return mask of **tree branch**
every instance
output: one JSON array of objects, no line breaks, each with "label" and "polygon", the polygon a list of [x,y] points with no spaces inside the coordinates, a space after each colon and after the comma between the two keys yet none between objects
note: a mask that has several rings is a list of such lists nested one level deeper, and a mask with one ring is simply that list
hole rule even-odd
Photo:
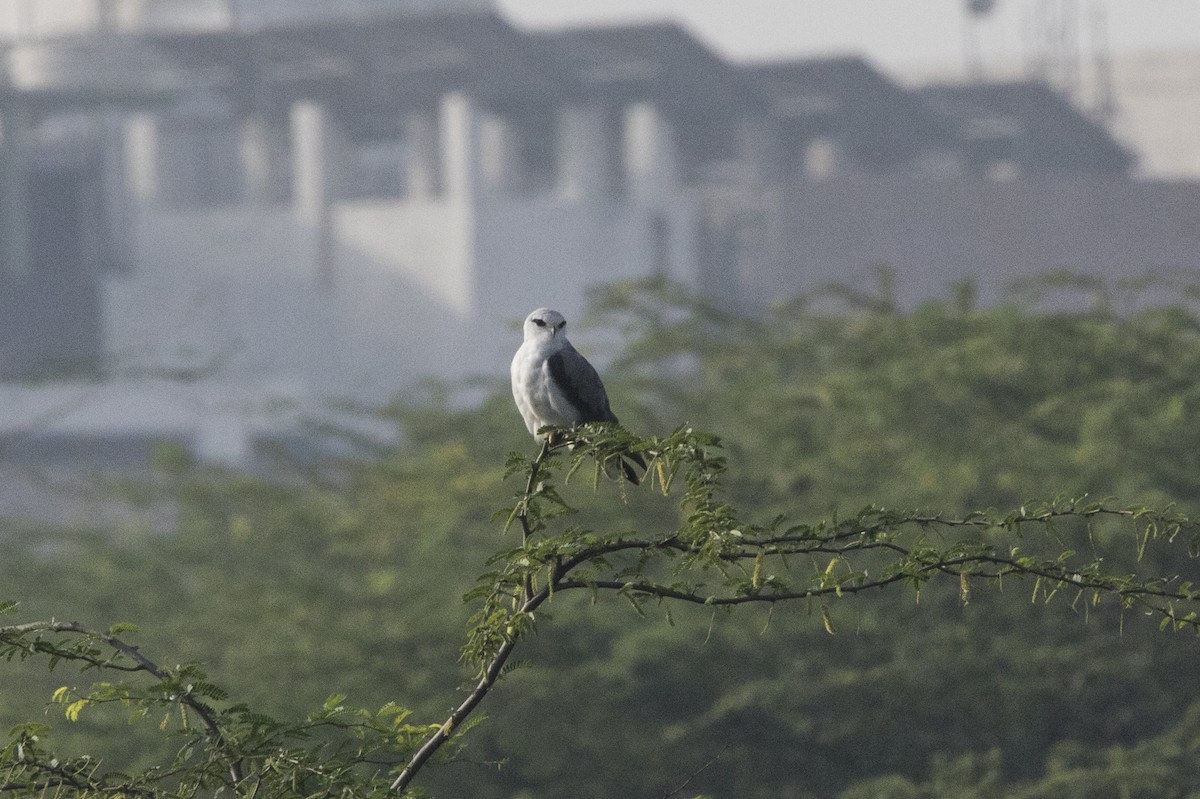
[{"label": "tree branch", "polygon": [[[513,622],[530,614],[557,591],[580,589],[603,590],[716,606],[781,602],[860,593],[907,581],[919,584],[939,573],[996,580],[1011,574],[1120,596],[1127,603],[1139,603],[1176,622],[1200,626],[1194,617],[1177,620],[1169,602],[1200,599],[1200,592],[1168,589],[1167,582],[1089,573],[1054,560],[1030,558],[1012,549],[1007,556],[998,554],[990,540],[965,541],[950,549],[909,545],[895,539],[908,527],[1015,531],[1025,524],[1048,525],[1059,519],[1089,520],[1099,515],[1138,520],[1147,510],[1116,510],[1098,504],[1081,507],[1077,501],[1057,501],[1027,513],[1024,507],[1010,515],[974,514],[960,518],[867,509],[851,520],[790,529],[782,534],[745,535],[731,508],[716,498],[723,461],[705,452],[708,439],[682,427],[668,440],[656,440],[648,449],[672,471],[685,465],[687,489],[679,505],[687,521],[677,532],[653,538],[614,537],[580,547],[578,542],[541,541],[531,548],[531,537],[545,526],[536,508],[544,492],[541,480],[543,464],[570,441],[544,442],[538,455],[529,463],[526,484],[512,516],[521,522],[521,551],[489,588],[474,636],[484,643],[472,651],[486,654],[482,674],[471,693],[417,751],[393,783],[392,790],[405,790],[420,769],[453,735],[494,686],[522,634]],[[684,560],[678,569],[713,566],[726,576],[725,593],[663,584],[646,575],[647,555],[666,550],[699,560]],[[759,567],[765,557],[828,554],[835,558],[810,584],[798,589],[759,580]],[[865,568],[839,576],[832,567],[851,553],[885,552],[890,559],[875,563],[877,576],[869,577]],[[1168,512],[1155,512],[1148,521],[1149,529],[1195,527],[1196,523]],[[629,578],[607,563],[608,556],[641,552],[643,559],[625,570]],[[753,560],[756,566],[746,582],[730,577],[722,565]],[[606,579],[576,578],[571,573],[592,563],[617,575]],[[596,440],[572,449],[576,467]],[[541,591],[533,593],[533,579],[544,568],[547,579]],[[519,572],[521,592],[516,598],[508,587]],[[519,604],[510,615],[501,608],[507,597]],[[659,474],[665,491],[671,482]],[[563,503],[555,494],[546,493],[554,502]],[[1155,599],[1168,601],[1167,608],[1155,603]]]},{"label": "tree branch", "polygon": [[[533,533],[529,520],[529,507],[534,491],[537,479],[543,462],[549,455],[551,451],[551,439],[548,434],[544,439],[539,453],[530,464],[529,473],[517,518],[521,526],[522,532],[522,548],[526,547],[529,539]],[[524,579],[522,600],[528,600],[532,592],[532,578],[527,574]]]},{"label": "tree branch", "polygon": [[690,774],[678,785],[674,788],[663,794],[662,799],[668,799],[679,794],[690,785],[697,776],[715,764],[724,754],[728,747],[727,743],[717,754],[701,765]]},{"label": "tree branch", "polygon": [[[423,765],[446,743],[450,740],[454,732],[469,716],[494,686],[517,644],[518,638],[513,634],[499,646],[487,665],[479,681],[469,695],[451,714],[447,721],[433,733],[411,758],[405,768],[391,785],[393,791],[403,791],[411,782]],[[547,588],[526,599],[520,609],[520,613],[531,613],[552,595]]]},{"label": "tree branch", "polygon": [[[32,646],[67,659],[80,661],[103,668],[129,672],[144,672],[163,682],[172,680],[176,677],[140,652],[139,648],[113,635],[88,629],[77,622],[62,622],[50,620],[0,627],[0,641],[22,647]],[[133,666],[127,666],[94,656],[86,652],[66,650],[40,640],[28,644],[18,639],[28,634],[42,632],[61,633],[77,635],[87,639],[99,641],[133,661]],[[218,749],[223,750],[226,744],[226,738],[211,708],[187,693],[177,693],[174,698],[195,712]],[[243,768],[240,759],[227,757],[230,778],[235,786],[241,783],[244,778]]]}]

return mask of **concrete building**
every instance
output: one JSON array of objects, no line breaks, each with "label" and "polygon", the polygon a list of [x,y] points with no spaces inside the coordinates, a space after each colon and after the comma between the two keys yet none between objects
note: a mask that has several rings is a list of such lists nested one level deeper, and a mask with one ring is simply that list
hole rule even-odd
[{"label": "concrete building", "polygon": [[56,0],[52,18],[43,2],[0,0],[0,39],[6,40],[0,102],[0,376],[91,374],[124,381],[142,398],[104,407],[159,407],[157,396],[138,389],[164,379],[191,384],[207,398],[188,429],[198,448],[244,458],[237,431],[263,425],[264,395],[311,407],[334,395],[379,400],[425,376],[503,375],[520,333],[515,325],[533,306],[554,305],[578,320],[589,286],[627,278],[668,277],[732,302],[767,302],[832,283],[858,287],[881,264],[892,266],[905,303],[943,294],[950,283],[971,278],[990,301],[1011,278],[1066,266],[1104,276],[1200,268],[1200,190],[1135,180],[1134,155],[1101,126],[1043,86],[1029,82],[905,89],[856,57],[751,65],[731,65],[676,25],[642,25],[532,34],[517,29],[474,0]]},{"label": "concrete building", "polygon": [[[1051,86],[1076,108],[1102,123],[1111,135],[1123,146],[1138,156],[1131,174],[1138,179],[1154,181],[1200,181],[1200,137],[1194,134],[1200,127],[1200,53],[1184,51],[1109,53],[1102,59],[1080,57],[1068,71],[1075,77],[1070,82]],[[969,81],[960,66],[942,65],[890,76],[917,90],[929,85],[961,85]],[[1055,77],[1039,73],[1037,65],[1013,60],[989,62],[986,72],[986,83],[1021,83]]]},{"label": "concrete building", "polygon": [[[15,120],[26,98],[42,91],[101,97],[115,85],[148,98],[139,106],[121,103],[100,127],[93,117],[87,146],[98,153],[99,183],[112,188],[97,207],[108,220],[105,266],[97,271],[104,346],[111,370],[177,372],[217,368],[227,377],[297,376],[319,393],[380,397],[420,375],[496,372],[516,343],[511,323],[539,304],[554,304],[578,319],[587,285],[655,273],[694,283],[695,206],[680,174],[674,117],[661,101],[666,87],[611,88],[564,59],[558,44],[525,36],[488,12],[326,18],[284,26],[159,30],[16,45],[9,55],[15,98],[4,117]],[[57,117],[33,113],[29,135],[40,139]],[[708,55],[717,69],[735,71]]]},{"label": "concrete building", "polygon": [[1011,283],[1066,270],[1093,280],[1130,281],[1150,275],[1186,282],[1200,276],[1200,183],[1138,179],[1137,156],[1116,140],[1104,126],[1041,83],[1022,81],[931,85],[909,91],[881,80],[854,58],[748,68],[772,103],[772,116],[786,126],[802,164],[775,190],[750,199],[740,213],[746,227],[759,233],[742,236],[760,242],[741,281],[747,301],[765,302],[799,292],[835,287],[843,295],[871,296],[881,267],[894,276],[894,297],[886,299],[910,306],[930,298],[948,296],[952,286],[969,281],[979,302],[996,303],[1008,297]]},{"label": "concrete building", "polygon": [[52,0],[0,0],[0,41],[43,40],[49,38],[119,32],[224,30],[348,17],[364,18],[452,11],[489,10],[493,0]]}]

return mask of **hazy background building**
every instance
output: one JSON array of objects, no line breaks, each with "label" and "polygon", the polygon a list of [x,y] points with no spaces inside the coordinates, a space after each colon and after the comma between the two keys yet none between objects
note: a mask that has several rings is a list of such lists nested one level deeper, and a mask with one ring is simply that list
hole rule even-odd
[{"label": "hazy background building", "polygon": [[665,276],[735,303],[754,305],[834,282],[862,285],[884,263],[896,273],[899,300],[915,303],[967,278],[990,303],[1013,278],[1063,267],[1107,277],[1200,268],[1200,52],[1120,53],[1105,42],[1107,3],[1025,2],[1029,28],[1022,53],[993,56],[988,48],[991,3],[957,4],[957,60],[893,71],[860,54],[733,57],[676,22],[618,19],[565,26],[529,24],[537,0],[509,0],[498,9],[481,0],[0,0],[0,372],[10,396],[0,417],[8,455],[79,451],[53,441],[177,438],[207,457],[246,464],[259,438],[279,438],[335,396],[379,401],[427,376],[502,378],[519,335],[514,324],[532,307],[552,304],[577,320],[591,285],[627,278]]}]

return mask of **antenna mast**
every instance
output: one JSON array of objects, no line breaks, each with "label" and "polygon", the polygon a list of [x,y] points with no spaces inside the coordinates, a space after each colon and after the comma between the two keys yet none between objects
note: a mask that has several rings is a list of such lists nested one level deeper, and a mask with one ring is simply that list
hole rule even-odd
[{"label": "antenna mast", "polygon": [[[1026,70],[1029,77],[1041,80],[1071,99],[1080,107],[1090,108],[1094,117],[1102,121],[1110,120],[1116,112],[1116,106],[1105,0],[1088,0],[1085,8],[1080,0],[1037,0],[1026,33],[1028,52]],[[1087,28],[1086,32],[1091,49],[1087,58],[1083,51],[1084,22]]]},{"label": "antenna mast", "polygon": [[973,82],[980,82],[984,79],[985,75],[980,38],[980,27],[982,19],[990,13],[995,7],[997,0],[966,0],[966,7],[967,15],[964,28],[964,49],[968,79]]}]

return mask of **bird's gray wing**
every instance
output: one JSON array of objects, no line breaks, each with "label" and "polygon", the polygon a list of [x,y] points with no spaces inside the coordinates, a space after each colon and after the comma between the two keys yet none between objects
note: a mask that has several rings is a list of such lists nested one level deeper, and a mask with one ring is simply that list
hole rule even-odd
[{"label": "bird's gray wing", "polygon": [[618,422],[617,418],[611,410],[604,386],[594,367],[568,343],[564,347],[548,359],[550,374],[560,392],[579,413],[579,422]]}]

